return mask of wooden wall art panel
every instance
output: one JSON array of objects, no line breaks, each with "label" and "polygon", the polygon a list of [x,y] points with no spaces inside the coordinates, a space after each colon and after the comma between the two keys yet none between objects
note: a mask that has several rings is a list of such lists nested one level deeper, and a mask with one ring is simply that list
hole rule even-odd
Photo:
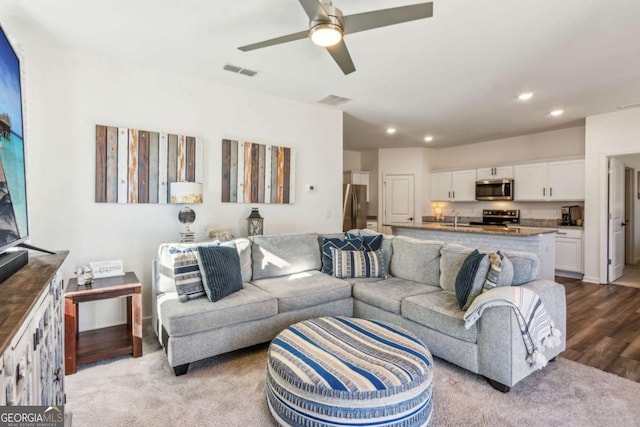
[{"label": "wooden wall art panel", "polygon": [[222,202],[241,203],[264,203],[293,204],[295,196],[295,150],[290,148],[224,139],[222,143]]},{"label": "wooden wall art panel", "polygon": [[96,164],[95,201],[99,203],[142,203],[165,204],[169,201],[169,183],[179,181],[202,182],[203,164],[203,143],[201,139],[188,136],[100,125],[96,125]]}]

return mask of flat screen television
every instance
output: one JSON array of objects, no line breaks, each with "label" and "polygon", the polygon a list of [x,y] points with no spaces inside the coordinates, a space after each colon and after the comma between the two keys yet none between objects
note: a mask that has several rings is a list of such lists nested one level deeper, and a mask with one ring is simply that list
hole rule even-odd
[{"label": "flat screen television", "polygon": [[0,26],[0,254],[24,240],[29,236],[27,206],[23,112],[20,61],[16,53],[3,30]]}]

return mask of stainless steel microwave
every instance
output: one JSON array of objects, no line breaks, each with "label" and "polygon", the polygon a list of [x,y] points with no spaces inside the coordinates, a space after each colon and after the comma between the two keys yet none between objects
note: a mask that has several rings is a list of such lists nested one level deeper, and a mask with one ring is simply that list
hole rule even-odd
[{"label": "stainless steel microwave", "polygon": [[476,200],[480,201],[513,200],[514,183],[512,179],[500,179],[498,180],[482,180],[476,181]]}]

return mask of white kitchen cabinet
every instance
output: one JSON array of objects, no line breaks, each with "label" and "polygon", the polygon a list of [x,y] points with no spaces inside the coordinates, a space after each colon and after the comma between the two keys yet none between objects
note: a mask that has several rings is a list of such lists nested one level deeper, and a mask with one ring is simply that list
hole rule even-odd
[{"label": "white kitchen cabinet", "polygon": [[449,201],[451,198],[451,172],[439,172],[430,174],[431,194],[431,201]]},{"label": "white kitchen cabinet", "polygon": [[499,166],[501,167],[482,168],[476,169],[476,179],[479,180],[509,179],[513,178],[513,166]]},{"label": "white kitchen cabinet", "polygon": [[377,220],[367,220],[366,224],[366,228],[377,232],[378,230],[378,224]]},{"label": "white kitchen cabinet", "polygon": [[343,183],[347,184],[366,185],[366,201],[369,202],[370,200],[369,191],[370,187],[369,183],[370,175],[369,171],[344,171],[343,174]]},{"label": "white kitchen cabinet", "polygon": [[575,273],[568,275],[572,276],[576,274],[581,275],[583,272],[583,246],[582,229],[559,229],[555,237],[556,248],[555,249],[555,263],[556,275],[562,276],[568,273]]},{"label": "white kitchen cabinet", "polygon": [[571,161],[564,161],[548,163],[547,167],[549,200],[558,200],[562,201],[579,200],[584,200],[585,196],[585,171],[584,160],[575,160]]},{"label": "white kitchen cabinet", "polygon": [[514,201],[521,201],[547,200],[547,163],[541,163],[539,164],[534,164],[516,165],[514,168]]},{"label": "white kitchen cabinet", "polygon": [[475,201],[475,192],[476,170],[472,170],[464,170],[460,171],[432,173],[430,176],[431,186],[431,201]]},{"label": "white kitchen cabinet", "polygon": [[515,165],[514,170],[514,201],[561,201],[584,200],[584,160],[561,161],[535,164]]}]

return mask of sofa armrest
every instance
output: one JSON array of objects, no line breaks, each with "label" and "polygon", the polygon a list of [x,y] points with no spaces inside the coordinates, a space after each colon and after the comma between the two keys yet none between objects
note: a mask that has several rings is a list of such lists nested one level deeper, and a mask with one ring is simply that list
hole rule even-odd
[{"label": "sofa armrest", "polygon": [[[510,307],[491,307],[486,310],[478,322],[478,354],[479,374],[510,387],[536,370],[526,361],[527,355],[526,347],[523,342],[518,322],[513,311]],[[566,300],[564,286],[550,280],[538,279],[521,285],[536,292],[540,297],[555,325],[562,333],[560,346],[550,349],[546,349],[542,352],[548,360],[554,357],[566,349]]]}]

